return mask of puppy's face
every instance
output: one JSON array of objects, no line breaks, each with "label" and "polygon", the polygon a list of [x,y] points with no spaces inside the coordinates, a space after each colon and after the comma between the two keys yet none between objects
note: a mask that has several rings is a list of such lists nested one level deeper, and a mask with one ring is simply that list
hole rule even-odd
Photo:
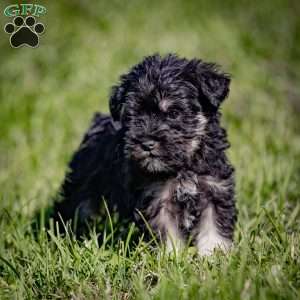
[{"label": "puppy's face", "polygon": [[140,167],[150,172],[169,172],[181,167],[188,162],[199,144],[199,139],[205,132],[205,126],[207,121],[202,112],[201,107],[197,101],[195,101],[196,91],[190,86],[184,82],[178,82],[174,82],[164,86],[151,82],[144,83],[136,87],[136,92],[132,92],[128,97],[122,116],[123,121],[126,128],[125,150],[127,155],[132,159],[137,162]]},{"label": "puppy's face", "polygon": [[125,155],[144,171],[151,173],[172,173],[190,163],[192,157],[199,147],[202,138],[206,133],[206,126],[211,115],[216,112],[220,102],[225,98],[228,92],[229,78],[216,72],[213,65],[205,64],[198,60],[189,61],[185,59],[180,59],[173,55],[162,58],[157,55],[145,59],[142,63],[134,67],[128,74],[121,77],[122,84],[114,88],[110,104],[111,112],[115,120],[120,120],[125,131]]}]

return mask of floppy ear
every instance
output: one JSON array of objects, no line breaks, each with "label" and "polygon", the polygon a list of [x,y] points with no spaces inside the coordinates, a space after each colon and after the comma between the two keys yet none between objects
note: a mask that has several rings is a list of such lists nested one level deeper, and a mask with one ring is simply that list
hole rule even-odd
[{"label": "floppy ear", "polygon": [[217,65],[210,63],[205,63],[197,59],[192,59],[188,64],[186,69],[189,73],[189,77],[191,78],[194,85],[198,88],[201,99],[198,99],[204,101],[203,104],[206,103],[208,107],[214,110],[218,109],[218,108],[222,102],[227,96],[229,92],[230,78],[229,74],[227,74],[220,72]]},{"label": "floppy ear", "polygon": [[125,102],[126,90],[127,90],[125,82],[123,82],[119,85],[113,86],[112,89],[109,104],[110,111],[113,119],[115,120],[113,121],[120,121],[121,117],[122,108],[123,108]]},{"label": "floppy ear", "polygon": [[200,88],[203,95],[208,99],[210,104],[217,108],[218,108],[223,101],[227,96],[229,92],[230,78],[228,74],[223,74],[217,71],[214,65],[209,65],[209,68],[204,71],[200,75]]}]

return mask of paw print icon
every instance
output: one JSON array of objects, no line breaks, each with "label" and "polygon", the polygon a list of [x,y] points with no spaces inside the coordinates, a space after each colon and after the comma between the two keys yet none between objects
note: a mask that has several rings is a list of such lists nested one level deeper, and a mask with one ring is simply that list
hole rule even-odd
[{"label": "paw print icon", "polygon": [[10,38],[10,43],[12,47],[17,48],[25,45],[34,48],[39,45],[39,35],[43,33],[46,27],[41,23],[36,23],[34,16],[27,16],[25,20],[22,16],[18,16],[14,18],[13,23],[7,23],[4,28],[5,32],[11,35]]}]

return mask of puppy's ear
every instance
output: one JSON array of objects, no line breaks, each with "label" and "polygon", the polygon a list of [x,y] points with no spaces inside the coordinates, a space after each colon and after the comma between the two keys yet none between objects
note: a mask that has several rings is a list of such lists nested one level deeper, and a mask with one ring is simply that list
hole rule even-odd
[{"label": "puppy's ear", "polygon": [[112,88],[109,105],[111,114],[115,122],[116,121],[120,121],[121,119],[121,113],[125,102],[126,92],[126,85],[123,81],[120,85],[114,86]]},{"label": "puppy's ear", "polygon": [[203,96],[211,108],[217,109],[227,96],[229,92],[230,80],[230,75],[220,72],[217,65],[209,63],[204,63],[199,60],[192,60],[191,62],[194,67],[195,77],[197,83],[196,83],[200,93],[200,97]]},{"label": "puppy's ear", "polygon": [[218,73],[213,70],[209,70],[205,72],[200,76],[200,82],[201,90],[204,96],[206,96],[209,101],[214,107],[218,108],[223,101],[227,96],[229,92],[230,79],[229,75]]}]

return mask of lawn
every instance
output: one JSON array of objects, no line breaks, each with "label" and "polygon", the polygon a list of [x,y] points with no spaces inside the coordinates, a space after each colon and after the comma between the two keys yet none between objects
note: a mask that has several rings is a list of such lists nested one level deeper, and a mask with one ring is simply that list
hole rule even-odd
[{"label": "lawn", "polygon": [[[261,299],[300,299],[300,71],[300,5],[298,1],[178,1],[115,1],[62,0],[37,2],[46,6],[47,14],[39,19],[47,27],[36,50],[26,47],[15,49],[10,47],[7,34],[2,30],[0,41],[0,241],[0,299]],[[80,141],[93,113],[98,110],[107,111],[110,86],[118,80],[118,76],[145,56],[155,52],[164,53],[173,52],[189,58],[196,57],[220,63],[224,70],[232,74],[231,92],[223,107],[223,126],[227,129],[231,146],[228,154],[236,169],[236,187],[239,216],[233,251],[227,255],[220,253],[208,258],[197,257],[192,248],[179,255],[168,256],[161,249],[140,240],[136,246],[130,242],[132,229],[123,241],[113,239],[109,219],[103,224],[107,233],[101,241],[97,240],[97,231],[91,226],[90,237],[79,241],[70,234],[64,237],[55,236],[52,230],[47,231],[43,224],[66,170],[67,163]],[[37,217],[41,225],[39,231],[34,231],[32,224]],[[11,19],[2,14],[1,28]],[[1,1],[2,9],[12,1]]]}]

